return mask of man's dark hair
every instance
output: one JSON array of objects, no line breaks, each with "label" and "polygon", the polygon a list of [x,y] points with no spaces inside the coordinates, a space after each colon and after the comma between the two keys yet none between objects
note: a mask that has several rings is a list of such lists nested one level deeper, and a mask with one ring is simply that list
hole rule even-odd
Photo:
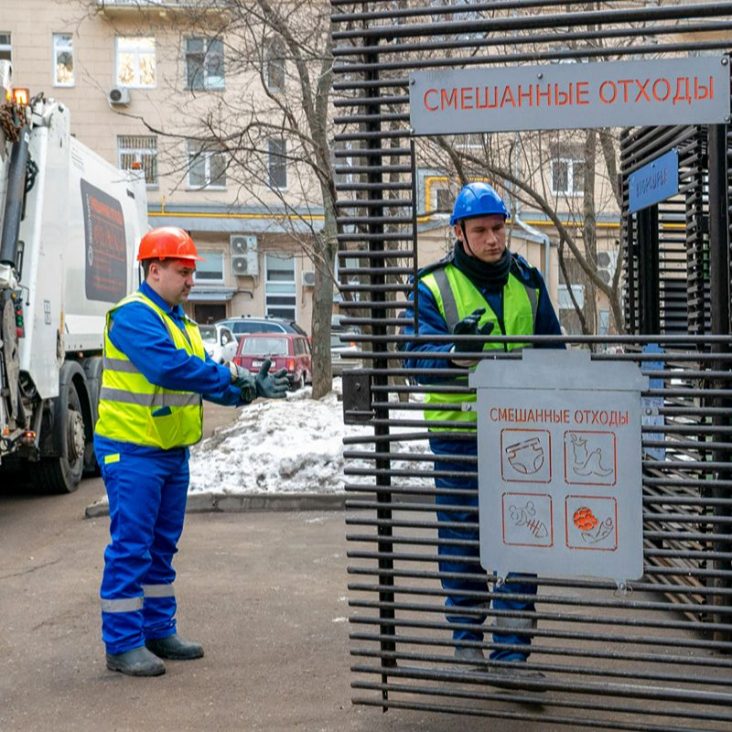
[{"label": "man's dark hair", "polygon": [[164,267],[172,260],[166,259],[156,259],[146,259],[141,262],[144,278],[146,279],[149,273],[149,269],[152,262],[156,262]]}]

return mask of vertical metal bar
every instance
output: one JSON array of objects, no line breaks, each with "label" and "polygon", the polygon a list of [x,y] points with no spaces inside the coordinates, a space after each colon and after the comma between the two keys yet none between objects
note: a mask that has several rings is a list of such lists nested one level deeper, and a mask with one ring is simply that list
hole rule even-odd
[{"label": "vertical metal bar", "polygon": [[[383,669],[396,665],[392,655],[397,647],[393,639],[395,632],[394,615],[393,571],[392,513],[391,478],[391,462],[389,458],[380,457],[375,460],[377,493],[378,543],[379,558],[378,565],[380,570],[379,583],[383,589],[379,592],[379,617],[383,622],[380,629],[381,665]],[[366,97],[374,101],[365,105],[367,140],[367,146],[372,153],[369,158],[371,169],[368,174],[369,192],[369,249],[372,254],[384,252],[384,225],[384,206],[377,203],[384,198],[383,156],[378,153],[385,140],[378,135],[381,131],[381,109],[378,100],[381,89],[377,53],[365,53],[365,61],[372,69],[365,74],[369,84]],[[370,257],[372,299],[375,303],[385,301],[387,295],[383,287],[386,279],[382,269],[386,266],[382,257]],[[382,407],[376,407],[375,416],[378,421],[374,428],[375,451],[383,455],[390,451],[390,441],[377,439],[389,436],[388,411]],[[387,334],[387,327],[383,321],[386,316],[386,308],[372,307],[372,334],[383,339]],[[388,361],[380,357],[374,361],[375,373],[372,380],[373,386],[384,387],[388,384]],[[381,695],[384,702],[388,700],[386,685]],[[389,680],[385,673],[381,680],[385,686]],[[377,47],[379,41],[377,37],[372,44]],[[389,708],[385,703],[384,712]]]},{"label": "vertical metal bar", "polygon": [[637,244],[636,235],[637,229],[635,217],[625,211],[626,246],[625,251],[627,259],[627,297],[625,318],[626,332],[637,333],[639,325],[638,318],[638,294],[639,284],[637,274]]},{"label": "vertical metal bar", "polygon": [[411,167],[412,185],[412,230],[413,244],[412,249],[414,253],[412,265],[413,287],[413,324],[414,333],[418,334],[418,320],[417,316],[419,305],[418,274],[419,269],[418,242],[418,201],[415,142],[413,137],[410,142]]},{"label": "vertical metal bar", "polygon": [[[629,333],[637,333],[637,309],[636,304],[637,290],[636,269],[636,243],[634,235],[634,217],[628,210],[627,175],[619,171],[617,179],[618,189],[621,193],[622,202],[621,221],[621,254],[623,259],[619,266],[624,264],[624,285],[625,295],[623,304],[624,310],[625,331]],[[620,137],[621,143],[621,156],[630,139],[629,130],[623,130]]]},{"label": "vertical metal bar", "polygon": [[[709,127],[708,157],[709,161],[709,226],[711,317],[713,334],[730,334],[730,329],[729,234],[729,186],[727,166],[727,127],[723,125],[714,125]],[[714,349],[720,348],[716,343]]]},{"label": "vertical metal bar", "polygon": [[[711,306],[711,334],[730,334],[730,297],[729,186],[727,158],[728,154],[727,129],[725,125],[709,126],[708,149],[709,198],[709,248],[710,264],[709,279]],[[729,552],[732,545],[729,539],[713,541],[713,552]],[[718,559],[713,562],[715,570],[729,572],[732,568],[732,563],[727,559]],[[732,515],[728,506],[715,504],[714,517],[728,517]],[[731,422],[728,416],[713,415],[711,423],[723,428]],[[715,482],[710,492],[714,498],[726,498],[730,492],[719,487]],[[714,450],[712,460],[722,462],[729,460],[729,450]],[[712,406],[731,408],[730,400],[719,397],[709,400]],[[729,588],[731,583],[728,577],[716,577],[712,583],[715,587]],[[721,431],[712,435],[711,440],[721,443],[729,442],[729,435]],[[722,354],[729,351],[728,344],[714,342],[711,351]],[[718,594],[711,597],[711,605],[726,605],[728,600]],[[718,480],[728,479],[732,474],[731,470],[718,470],[716,476]],[[729,640],[731,634],[717,631],[714,635],[716,640]],[[716,371],[724,367],[724,359],[711,366]],[[730,534],[729,525],[723,524],[724,528],[717,529],[719,533]],[[721,616],[717,612],[713,618],[717,623]],[[724,388],[721,379],[716,388]]]},{"label": "vertical metal bar", "polygon": [[654,205],[638,212],[638,256],[640,293],[639,291],[640,329],[640,334],[655,334],[660,332],[659,283],[659,245],[658,222],[658,207]]},{"label": "vertical metal bar", "polygon": [[708,214],[704,207],[704,196],[706,169],[707,128],[698,128],[689,139],[679,163],[684,172],[687,261],[688,332],[700,335],[709,332],[710,326],[709,320],[708,289],[709,285]]}]

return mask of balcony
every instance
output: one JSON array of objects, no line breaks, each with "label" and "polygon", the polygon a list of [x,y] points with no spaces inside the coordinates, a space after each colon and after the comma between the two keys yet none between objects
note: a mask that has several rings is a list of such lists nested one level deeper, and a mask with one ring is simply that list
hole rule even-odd
[{"label": "balcony", "polygon": [[177,13],[189,13],[193,12],[204,13],[220,13],[225,11],[228,5],[228,0],[96,0],[97,8],[107,15],[131,15],[137,13],[156,13],[164,17],[168,12]]}]

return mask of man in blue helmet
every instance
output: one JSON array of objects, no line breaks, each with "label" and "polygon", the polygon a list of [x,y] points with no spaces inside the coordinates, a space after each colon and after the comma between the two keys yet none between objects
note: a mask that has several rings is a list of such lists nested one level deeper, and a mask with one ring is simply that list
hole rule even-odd
[{"label": "man in blue helmet", "polygon": [[[413,353],[406,365],[414,370],[476,367],[478,351],[509,351],[529,345],[521,342],[496,343],[469,336],[561,335],[560,326],[540,273],[506,247],[506,220],[510,213],[493,187],[480,181],[465,185],[457,196],[450,222],[456,238],[454,250],[445,258],[419,271],[416,323],[422,340],[410,342],[406,348]],[[454,393],[455,384],[467,384],[467,374],[448,379],[423,374],[417,376],[419,383],[433,385],[434,391],[426,395],[425,417],[430,431],[430,447],[435,456],[435,476],[441,582],[446,594],[447,620],[454,624],[453,635],[456,659],[471,664],[484,662],[483,624],[487,616],[485,596],[487,584],[479,562],[477,466],[470,458],[477,456],[477,414],[469,408],[475,401],[475,393]],[[493,608],[495,615],[490,660],[502,662],[525,662],[530,652],[531,630],[536,627],[533,597],[537,589],[532,577],[509,575],[506,582],[494,588]],[[499,665],[494,670],[541,678],[521,666]],[[453,342],[429,342],[429,335],[454,335]],[[449,352],[449,358],[434,358],[421,352]],[[414,323],[414,309],[409,307],[404,315]],[[404,329],[405,334],[415,334],[411,324]],[[499,611],[519,611],[506,616]]]}]

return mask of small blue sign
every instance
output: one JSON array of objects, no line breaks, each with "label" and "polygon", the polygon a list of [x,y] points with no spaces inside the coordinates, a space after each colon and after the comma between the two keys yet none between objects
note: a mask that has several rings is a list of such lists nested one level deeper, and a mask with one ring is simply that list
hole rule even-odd
[{"label": "small blue sign", "polygon": [[633,213],[662,201],[678,193],[678,152],[675,148],[666,153],[629,175],[628,179],[629,187],[629,212]]}]

